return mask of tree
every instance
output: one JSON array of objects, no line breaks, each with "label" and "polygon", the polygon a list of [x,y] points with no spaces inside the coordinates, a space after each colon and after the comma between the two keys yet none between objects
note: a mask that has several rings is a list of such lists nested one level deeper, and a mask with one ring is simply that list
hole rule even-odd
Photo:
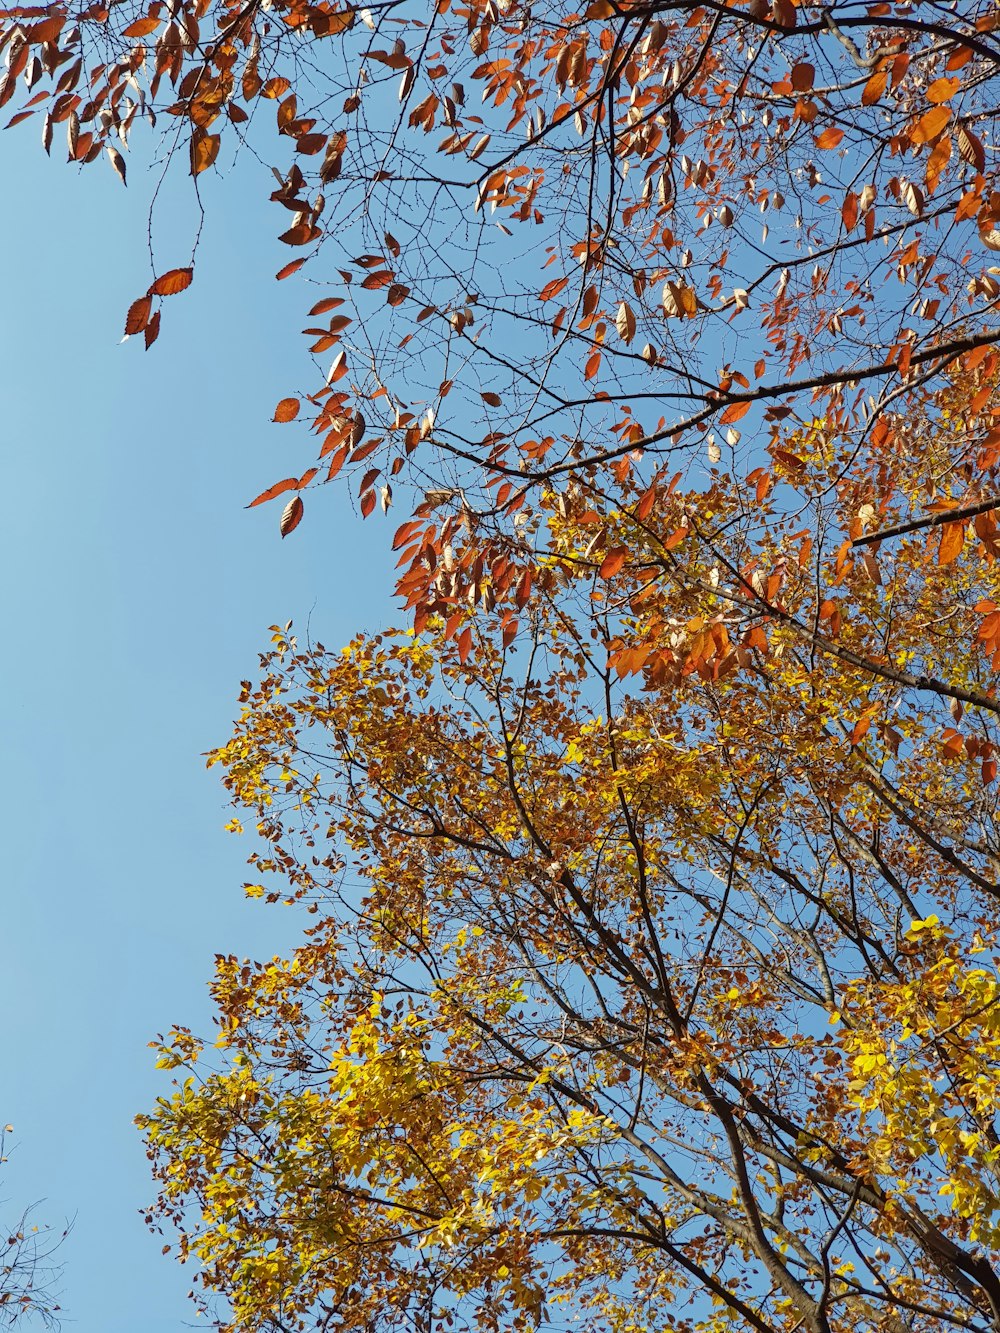
[{"label": "tree", "polygon": [[[508,611],[532,558],[511,535],[510,518],[543,491],[583,481],[613,508],[617,468],[639,466],[652,493],[698,458],[748,481],[763,538],[769,525],[757,491],[809,461],[786,446],[787,427],[822,421],[856,459],[879,518],[894,504],[987,500],[996,445],[990,434],[970,459],[964,434],[933,470],[895,471],[896,421],[922,418],[951,367],[981,377],[979,411],[991,398],[998,284],[989,252],[1000,247],[1000,197],[993,174],[995,11],[989,1],[936,4],[809,5],[767,0],[742,5],[592,1],[585,9],[494,0],[345,6],[334,0],[177,0],[107,5],[98,0],[77,12],[59,4],[5,10],[3,105],[28,92],[11,122],[41,119],[44,146],[65,125],[70,159],[84,165],[106,156],[124,181],[124,149],[148,116],[173,174],[190,172],[196,191],[244,146],[275,159],[280,240],[299,253],[278,274],[281,279],[309,263],[316,287],[305,333],[320,372],[309,392],[282,399],[275,420],[308,419],[318,447],[304,470],[269,486],[252,503],[284,496],[283,535],[302,518],[302,493],[346,470],[366,517],[406,482],[438,499],[417,504],[402,590],[418,616],[453,613],[452,597],[483,596],[481,569],[502,562],[488,593]],[[149,288],[129,307],[125,331],[155,341],[163,303],[192,284],[193,265],[163,270],[158,260]],[[449,545],[454,568],[443,593],[436,566]],[[274,103],[278,145],[259,124]]]},{"label": "tree", "polygon": [[[176,1092],[142,1120],[161,1189],[158,1213],[180,1229],[180,1255],[199,1260],[206,1290],[228,1298],[233,1329],[531,1329],[548,1320],[604,1329],[992,1330],[1000,1318],[997,1102],[999,1030],[996,797],[979,772],[992,726],[984,709],[960,744],[941,734],[933,695],[904,684],[881,688],[862,667],[812,650],[789,623],[771,622],[767,647],[748,649],[745,667],[634,691],[607,662],[605,647],[639,580],[577,567],[558,598],[532,601],[529,626],[509,648],[474,618],[470,647],[444,633],[359,638],[341,653],[302,648],[279,627],[232,740],[212,757],[264,838],[248,893],[304,903],[315,922],[294,956],[259,964],[220,956],[213,987],[220,1027],[214,1046],[178,1029],[161,1043],[161,1064],[183,1072]],[[919,539],[910,539],[894,568],[901,616],[936,643],[935,585],[981,573],[977,559],[927,569]],[[883,589],[859,573],[846,579],[862,608],[881,605]],[[788,579],[788,604],[813,596],[809,569]],[[731,624],[747,614],[734,587],[719,579]],[[560,541],[580,540],[580,527],[552,516]],[[707,631],[690,620],[673,633],[695,637]],[[972,646],[954,670],[975,670]]]},{"label": "tree", "polygon": [[[394,537],[414,633],[356,642],[342,655],[298,647],[282,629],[219,762],[265,838],[252,893],[304,902],[315,920],[291,960],[219,960],[217,1048],[180,1029],[161,1042],[161,1060],[184,1080],[143,1122],[161,1189],[158,1207],[234,1328],[529,1328],[561,1316],[600,1329],[928,1330],[1000,1328],[997,1214],[996,670],[1000,663],[996,504],[1000,192],[996,180],[996,9],[986,4],[614,3],[347,6],[195,0],[102,6],[71,15],[59,5],[7,12],[5,104],[24,75],[46,142],[63,122],[75,162],[106,156],[124,179],[123,145],[145,114],[169,117],[164,151],[200,190],[236,145],[272,152],[252,113],[275,101],[283,243],[302,252],[278,276],[314,275],[309,339],[319,378],[276,406],[276,421],[307,420],[319,455],[251,503],[284,497],[283,536],[303,518],[302,492],[346,474],[366,518],[406,486],[413,501]],[[155,341],[163,302],[192,284],[193,265],[159,271],[127,312],[126,332]]]},{"label": "tree", "polygon": [[[0,1329],[15,1329],[23,1327],[33,1320],[39,1320],[47,1327],[57,1327],[59,1308],[55,1294],[55,1286],[61,1270],[54,1260],[55,1253],[68,1233],[68,1229],[60,1235],[31,1221],[33,1209],[25,1210],[9,1231],[5,1232],[0,1254]],[[11,1125],[0,1128],[0,1164],[6,1163],[6,1138],[12,1131]]]}]

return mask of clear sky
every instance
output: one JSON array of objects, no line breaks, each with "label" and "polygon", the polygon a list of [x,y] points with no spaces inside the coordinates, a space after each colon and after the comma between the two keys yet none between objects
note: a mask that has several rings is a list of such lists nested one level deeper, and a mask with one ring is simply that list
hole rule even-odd
[{"label": "clear sky", "polygon": [[[302,426],[268,424],[278,398],[315,384],[298,333],[311,298],[296,277],[276,285],[272,276],[294,253],[276,241],[261,177],[207,180],[209,213],[194,287],[168,302],[159,343],[147,354],[138,338],[119,345],[125,309],[151,281],[144,229],[151,180],[133,151],[127,191],[103,161],[80,173],[64,164],[58,135],[48,162],[33,122],[0,136],[6,202],[0,217],[4,264],[0,341],[3,583],[2,798],[5,849],[0,933],[5,1003],[0,1119],[15,1124],[15,1151],[3,1178],[3,1220],[34,1199],[53,1224],[75,1215],[62,1286],[65,1326],[81,1333],[166,1333],[196,1321],[184,1295],[192,1275],[161,1254],[138,1214],[152,1190],[132,1116],[170,1086],[145,1044],[173,1022],[208,1027],[207,981],[216,951],[267,958],[294,942],[301,922],[287,909],[246,900],[241,891],[249,842],[225,833],[225,793],[201,753],[226,737],[241,679],[253,675],[271,623],[293,619],[330,646],[399,618],[387,595],[394,514],[359,523],[344,490],[332,487],[308,502],[306,521],[283,543],[276,532],[281,500],[247,513],[246,501],[309,456]],[[188,262],[193,215],[176,197],[158,214],[159,271]]]}]

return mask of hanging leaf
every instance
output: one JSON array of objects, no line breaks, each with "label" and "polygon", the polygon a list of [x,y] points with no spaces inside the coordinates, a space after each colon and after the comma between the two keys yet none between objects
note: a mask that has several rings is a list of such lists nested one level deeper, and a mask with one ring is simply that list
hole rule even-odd
[{"label": "hanging leaf", "polygon": [[150,317],[152,305],[151,299],[147,294],[133,302],[128,309],[125,326],[125,335],[130,336],[138,333],[145,329]]},{"label": "hanging leaf", "polygon": [[[296,495],[285,507],[281,515],[279,526],[282,539],[297,527],[301,520],[304,508],[301,497]],[[293,485],[297,485],[297,481],[293,481]]]},{"label": "hanging leaf", "polygon": [[964,546],[965,526],[962,522],[944,524],[938,555],[938,565],[946,565],[954,561],[960,554]]},{"label": "hanging leaf", "polygon": [[862,105],[869,106],[877,104],[885,91],[888,75],[888,71],[885,67],[874,72],[867,81],[862,92],[861,101]]},{"label": "hanging leaf", "polygon": [[145,350],[149,350],[159,335],[161,317],[161,313],[158,309],[150,318],[143,331],[144,338]]},{"label": "hanging leaf", "polygon": [[193,271],[191,267],[172,269],[155,280],[149,289],[149,294],[164,296],[178,294],[190,286],[193,279]]},{"label": "hanging leaf", "polygon": [[844,137],[844,130],[838,126],[829,126],[820,133],[815,139],[816,148],[823,150],[829,150],[838,146]]},{"label": "hanging leaf", "polygon": [[123,185],[127,185],[126,174],[126,165],[121,153],[115,148],[109,144],[105,148],[112,166],[116,173],[119,177]]},{"label": "hanging leaf", "polygon": [[599,576],[604,579],[609,579],[615,576],[623,567],[628,559],[629,549],[623,546],[615,546],[608,551],[603,560],[599,570]]},{"label": "hanging leaf", "polygon": [[627,344],[631,342],[635,335],[636,329],[636,320],[633,312],[627,303],[623,301],[620,305],[616,319],[616,327],[620,337]]},{"label": "hanging leaf", "polygon": [[127,38],[141,38],[149,35],[160,26],[161,20],[153,17],[146,17],[133,22],[122,31],[122,35]]},{"label": "hanging leaf", "polygon": [[743,400],[731,403],[721,415],[720,420],[722,424],[728,424],[736,422],[746,415],[751,406],[751,402]]},{"label": "hanging leaf", "polygon": [[298,488],[298,479],[291,477],[276,483],[264,491],[248,504],[245,508],[251,508],[268,501],[290,490]]},{"label": "hanging leaf", "polygon": [[948,106],[934,106],[922,115],[911,133],[912,142],[918,145],[928,143],[944,130],[951,118],[951,112]]},{"label": "hanging leaf", "polygon": [[212,166],[218,155],[221,142],[221,135],[201,133],[192,137],[191,144],[191,173],[196,176]]},{"label": "hanging leaf", "polygon": [[283,399],[277,404],[272,420],[278,423],[286,423],[291,421],[298,415],[300,408],[300,400],[296,397],[288,397]]}]

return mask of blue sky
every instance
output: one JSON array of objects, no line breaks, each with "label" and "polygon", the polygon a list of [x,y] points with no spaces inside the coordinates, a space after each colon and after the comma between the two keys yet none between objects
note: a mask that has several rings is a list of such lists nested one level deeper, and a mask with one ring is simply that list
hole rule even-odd
[{"label": "blue sky", "polygon": [[[15,1150],[2,1180],[3,1220],[34,1199],[53,1224],[75,1215],[62,1286],[65,1327],[84,1333],[165,1333],[195,1321],[184,1294],[193,1275],[163,1257],[138,1214],[152,1191],[132,1116],[169,1087],[145,1044],[174,1022],[207,1027],[207,983],[216,951],[266,958],[295,942],[299,923],[292,912],[242,898],[249,844],[222,831],[229,816],[216,774],[206,772],[201,753],[226,737],[241,678],[252,676],[270,624],[293,618],[330,646],[399,618],[387,595],[391,520],[357,521],[345,490],[331,487],[309,502],[306,522],[283,543],[276,532],[280,501],[247,513],[246,501],[309,457],[302,427],[268,424],[278,398],[314,384],[298,333],[311,298],[296,278],[276,285],[273,275],[292,253],[274,239],[258,167],[207,182],[209,213],[194,287],[167,303],[160,341],[146,354],[137,338],[119,346],[125,309],[151,281],[144,234],[151,178],[133,151],[127,192],[103,161],[80,173],[61,162],[61,143],[46,160],[31,122],[0,137],[7,192],[0,225],[5,263],[0,342],[4,657],[2,806],[6,833],[2,936],[5,1009],[0,1119],[15,1124]],[[159,269],[187,263],[193,217],[183,182],[157,215]]]}]

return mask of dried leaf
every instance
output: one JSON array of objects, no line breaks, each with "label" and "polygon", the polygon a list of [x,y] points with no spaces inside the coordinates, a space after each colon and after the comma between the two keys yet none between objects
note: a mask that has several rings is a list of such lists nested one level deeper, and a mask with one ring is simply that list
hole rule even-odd
[{"label": "dried leaf", "polygon": [[277,405],[272,420],[279,423],[286,423],[291,421],[298,415],[300,408],[300,400],[296,397],[288,397],[281,400]]},{"label": "dried leaf", "polygon": [[[282,539],[297,527],[302,518],[304,506],[301,496],[297,495],[288,502],[281,515],[279,526]],[[297,479],[292,484],[297,485]]]},{"label": "dried leaf", "polygon": [[149,294],[163,296],[178,294],[190,286],[193,279],[193,268],[187,267],[169,270],[155,280],[149,289]]}]

